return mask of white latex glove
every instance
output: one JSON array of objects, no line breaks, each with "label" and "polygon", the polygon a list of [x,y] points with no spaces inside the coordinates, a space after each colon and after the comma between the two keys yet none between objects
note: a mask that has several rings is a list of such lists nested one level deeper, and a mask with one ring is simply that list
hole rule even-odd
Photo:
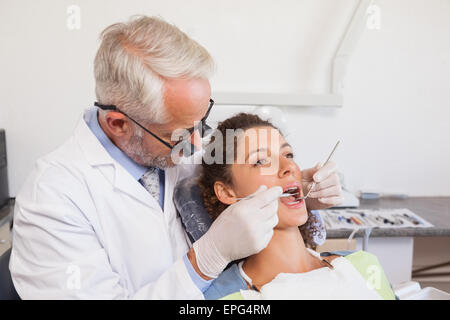
[{"label": "white latex glove", "polygon": [[202,237],[193,244],[193,248],[196,256],[197,265],[202,273],[211,278],[215,278],[222,272],[229,262],[250,256],[259,252],[267,246],[273,235],[273,229],[278,223],[278,199],[282,192],[282,188],[278,186],[268,189],[263,184],[256,192],[249,196],[251,199],[244,199],[231,205],[221,213],[208,230]]},{"label": "white latex glove", "polygon": [[325,166],[321,167],[321,162],[317,163],[315,167],[302,170],[302,183],[304,195],[306,195],[315,180],[316,184],[306,200],[306,205],[309,210],[316,210],[323,209],[335,206],[343,202],[342,190],[338,176],[336,172],[337,168],[336,164],[330,160]]}]

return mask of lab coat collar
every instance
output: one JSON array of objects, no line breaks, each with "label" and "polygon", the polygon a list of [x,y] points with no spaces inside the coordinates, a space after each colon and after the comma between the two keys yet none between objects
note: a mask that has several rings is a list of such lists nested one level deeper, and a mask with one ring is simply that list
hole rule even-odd
[{"label": "lab coat collar", "polygon": [[104,132],[99,123],[97,116],[98,112],[98,108],[94,107],[86,110],[84,118],[89,128],[96,137],[112,158],[116,161],[123,167],[133,176],[135,180],[139,180],[148,169],[148,167],[142,166],[137,163],[116,146]]},{"label": "lab coat collar", "polygon": [[75,137],[80,146],[83,153],[88,162],[91,166],[108,165],[115,165],[115,161],[109,154],[97,138],[92,132],[86,123],[89,119],[90,113],[88,108],[84,113],[77,126],[75,130]]},{"label": "lab coat collar", "polygon": [[[150,207],[161,210],[160,205],[140,183],[134,179],[131,174],[116,161],[109,154],[89,128],[86,122],[86,117],[90,116],[87,109],[77,126],[74,136],[78,143],[87,161],[90,166],[98,168],[113,185],[117,189],[133,197]],[[114,175],[111,175],[111,170],[101,170],[106,166],[114,166]]]}]

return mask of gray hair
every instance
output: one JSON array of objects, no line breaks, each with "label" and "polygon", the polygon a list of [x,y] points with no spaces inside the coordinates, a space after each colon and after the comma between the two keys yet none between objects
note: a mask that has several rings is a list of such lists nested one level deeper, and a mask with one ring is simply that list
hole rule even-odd
[{"label": "gray hair", "polygon": [[128,22],[114,24],[106,28],[101,34],[101,43],[94,61],[94,72],[96,84],[96,96],[99,103],[106,105],[115,105],[138,121],[146,123],[163,123],[170,120],[168,114],[165,109],[163,96],[164,88],[164,78],[209,78],[214,70],[214,62],[207,50],[176,27],[157,17],[133,16]]}]

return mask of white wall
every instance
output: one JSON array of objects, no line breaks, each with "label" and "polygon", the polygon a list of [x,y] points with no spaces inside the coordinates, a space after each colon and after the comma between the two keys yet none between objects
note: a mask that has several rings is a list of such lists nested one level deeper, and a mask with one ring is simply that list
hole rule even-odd
[{"label": "white wall", "polygon": [[[272,6],[273,1],[224,1],[105,1],[64,1],[2,0],[0,6],[0,126],[7,130],[7,140],[11,195],[15,196],[36,158],[54,149],[69,136],[83,109],[91,105],[95,98],[92,67],[100,30],[112,23],[125,20],[134,13],[158,14],[181,27],[210,50],[217,62],[219,75],[213,79],[214,88],[281,92],[294,90],[320,93],[328,89],[328,76],[329,61],[347,18],[356,2],[352,0],[321,0],[285,1],[286,7]],[[323,160],[337,139],[341,138],[343,142],[335,157],[351,189],[371,188],[408,193],[412,195],[450,195],[450,40],[450,0],[382,0],[373,2],[381,8],[381,30],[365,30],[352,57],[347,74],[343,109],[281,107],[287,120],[288,138],[296,150],[298,162],[304,167],[312,166],[316,161]],[[259,46],[262,38],[245,49],[243,38],[237,37],[239,29],[245,37],[259,30],[255,25],[259,25],[265,34],[279,37],[277,44],[279,51]],[[81,29],[69,31],[66,26],[66,8],[74,3],[81,8]],[[220,106],[213,111],[212,120],[217,120],[238,111],[254,109],[240,106]],[[292,25],[292,12],[299,12],[295,26],[300,28],[298,41],[286,26]],[[217,34],[202,26],[226,27],[230,15],[230,33]],[[272,57],[264,70],[260,59],[263,52]],[[245,61],[254,56],[253,64]],[[283,22],[283,14],[291,17]]]}]

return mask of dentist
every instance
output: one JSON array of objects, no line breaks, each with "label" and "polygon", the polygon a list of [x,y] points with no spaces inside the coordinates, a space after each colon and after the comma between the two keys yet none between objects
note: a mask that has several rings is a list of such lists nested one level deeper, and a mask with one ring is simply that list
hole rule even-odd
[{"label": "dentist", "polygon": [[[200,131],[213,104],[209,80],[213,67],[212,58],[205,49],[174,26],[157,18],[141,16],[124,23],[113,24],[104,30],[94,64],[97,106],[87,110],[70,138],[58,149],[38,160],[16,198],[14,217],[13,245],[10,266],[14,286],[22,299],[203,299],[203,293],[229,262],[261,251],[271,239],[277,220],[278,197],[282,192],[280,186],[268,189],[262,186],[252,199],[241,201],[225,210],[201,239],[191,244],[183,228],[172,199],[176,181],[195,173],[196,165],[175,165],[170,153],[177,143],[171,140],[172,132],[181,128],[188,129],[190,135],[186,140],[199,147]],[[307,206],[316,209],[332,206],[341,201],[341,191],[334,164],[303,170],[305,190],[314,179],[318,183]]]}]

